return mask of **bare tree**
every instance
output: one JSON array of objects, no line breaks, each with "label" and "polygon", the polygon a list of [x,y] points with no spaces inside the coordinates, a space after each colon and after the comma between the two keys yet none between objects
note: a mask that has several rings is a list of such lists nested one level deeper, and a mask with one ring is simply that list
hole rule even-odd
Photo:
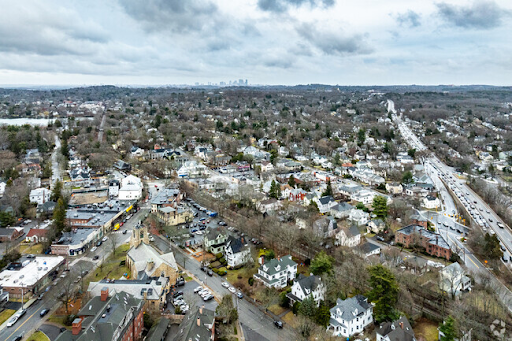
[{"label": "bare tree", "polygon": [[119,235],[116,233],[111,233],[110,238],[110,244],[112,252],[114,257],[116,256],[116,250],[119,244]]}]

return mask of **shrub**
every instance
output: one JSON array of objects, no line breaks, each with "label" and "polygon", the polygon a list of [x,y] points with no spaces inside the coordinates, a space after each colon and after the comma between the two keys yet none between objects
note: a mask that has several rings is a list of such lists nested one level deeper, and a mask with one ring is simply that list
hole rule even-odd
[{"label": "shrub", "polygon": [[290,301],[288,297],[287,296],[286,297],[287,293],[286,291],[282,292],[281,292],[279,296],[279,305],[284,308],[285,308],[289,307]]},{"label": "shrub", "polygon": [[251,286],[253,286],[254,282],[254,278],[252,277],[251,276],[248,280],[248,284]]},{"label": "shrub", "polygon": [[300,307],[300,302],[296,301],[293,305],[292,307],[292,311],[294,315],[297,315]]},{"label": "shrub", "polygon": [[213,270],[212,271],[217,274],[218,274],[219,270],[218,268],[213,268]]},{"label": "shrub", "polygon": [[226,263],[226,261],[224,257],[223,257],[219,259],[219,262],[223,265],[227,264]]},{"label": "shrub", "polygon": [[220,252],[215,254],[216,259],[219,259],[223,257],[223,254]]}]

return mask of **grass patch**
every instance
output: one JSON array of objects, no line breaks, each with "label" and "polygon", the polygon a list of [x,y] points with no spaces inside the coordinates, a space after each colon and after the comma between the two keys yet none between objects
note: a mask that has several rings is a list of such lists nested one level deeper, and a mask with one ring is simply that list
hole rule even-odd
[{"label": "grass patch", "polygon": [[35,333],[30,336],[27,340],[28,341],[50,341],[50,340],[43,332],[37,331]]},{"label": "grass patch", "polygon": [[66,317],[65,316],[53,315],[48,318],[49,323],[50,322],[54,322],[53,323],[66,327],[64,324]]},{"label": "grass patch", "polygon": [[41,244],[23,244],[19,246],[19,252],[23,254],[41,254],[43,250],[43,245]]},{"label": "grass patch", "polygon": [[128,274],[128,278],[130,278],[131,274],[127,265],[120,266],[120,262],[126,260],[126,255],[130,247],[130,244],[124,244],[116,248],[115,257],[113,253],[107,258],[103,262],[97,269],[89,274],[84,280],[84,288],[88,287],[90,282],[94,281],[98,281],[105,278],[114,279],[119,279],[126,273]]},{"label": "grass patch", "polygon": [[298,274],[302,274],[306,276],[309,276],[310,274],[309,266],[303,265],[301,262],[297,267],[297,272]]},{"label": "grass patch", "polygon": [[298,323],[297,318],[291,311],[282,317],[282,321],[283,321],[293,328],[297,328],[298,327]]},{"label": "grass patch", "polygon": [[227,270],[227,274],[226,279],[229,283],[233,284],[241,279],[246,281],[247,282],[249,278],[253,276],[257,271],[258,267],[254,267],[251,269],[243,268],[235,270]]},{"label": "grass patch", "polygon": [[438,325],[432,321],[422,318],[416,322],[413,329],[417,340],[434,341],[438,341]]},{"label": "grass patch", "polygon": [[15,310],[10,309],[6,309],[0,313],[0,325],[2,324],[10,318],[15,312]]},{"label": "grass patch", "polygon": [[267,309],[270,310],[273,314],[278,315],[279,315],[286,311],[287,309],[282,307],[277,304],[273,304],[275,305],[272,305]]}]

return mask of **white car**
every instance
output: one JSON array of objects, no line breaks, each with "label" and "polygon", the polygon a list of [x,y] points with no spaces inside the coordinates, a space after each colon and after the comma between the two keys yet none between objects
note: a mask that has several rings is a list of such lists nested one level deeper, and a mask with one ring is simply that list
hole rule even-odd
[{"label": "white car", "polygon": [[233,287],[229,287],[229,289],[228,289],[230,292],[234,294],[235,292],[236,294],[236,289]]},{"label": "white car", "polygon": [[95,252],[97,249],[97,247],[95,246],[91,248],[91,252]]},{"label": "white car", "polygon": [[108,239],[108,237],[106,236],[102,238],[102,242],[106,242]]},{"label": "white car", "polygon": [[194,289],[194,293],[198,293],[200,291],[204,289],[200,286],[199,286]]},{"label": "white car", "polygon": [[8,321],[7,326],[7,327],[11,327],[18,321],[19,317],[16,315],[14,316]]},{"label": "white car", "polygon": [[230,284],[227,282],[223,282],[221,285],[225,288],[229,288]]}]

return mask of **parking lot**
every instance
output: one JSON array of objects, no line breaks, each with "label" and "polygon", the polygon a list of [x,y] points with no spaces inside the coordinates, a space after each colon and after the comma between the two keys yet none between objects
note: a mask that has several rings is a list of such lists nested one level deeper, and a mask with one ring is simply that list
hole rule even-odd
[{"label": "parking lot", "polygon": [[[185,302],[189,307],[189,310],[193,311],[194,307],[198,307],[203,306],[208,309],[215,310],[218,304],[214,299],[212,299],[205,301],[193,290],[203,285],[195,280],[191,280],[186,282],[184,286],[180,286],[175,289],[174,293],[182,292],[182,297]],[[169,294],[167,300],[167,306],[166,311],[169,311],[171,313],[175,313],[174,307],[172,303],[173,299],[171,294]]]}]

